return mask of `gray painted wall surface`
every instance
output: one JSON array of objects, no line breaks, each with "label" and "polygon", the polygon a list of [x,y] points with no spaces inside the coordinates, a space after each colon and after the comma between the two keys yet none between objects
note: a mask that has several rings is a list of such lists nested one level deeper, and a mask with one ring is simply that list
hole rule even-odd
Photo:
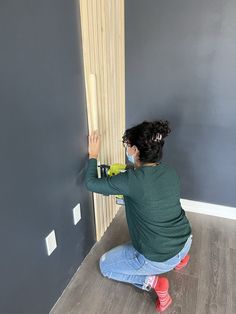
[{"label": "gray painted wall surface", "polygon": [[[87,157],[87,125],[84,80],[83,73],[80,32],[78,28],[74,1],[60,0],[16,1],[1,1],[0,8],[0,131],[0,187],[0,228],[1,238],[0,278],[0,314],[44,314],[48,313],[95,241],[92,199],[83,184],[84,169]],[[53,228],[56,232],[58,246],[51,256],[47,257],[44,239]],[[72,223],[72,209],[79,201],[81,205],[82,219],[76,227]]]},{"label": "gray painted wall surface", "polygon": [[215,0],[168,0],[164,1],[154,0],[126,0],[126,7],[126,126],[129,127],[144,120],[166,119],[171,122],[172,132],[166,140],[164,160],[174,166],[181,178],[182,197],[187,199],[231,206],[236,206],[235,184],[236,180],[236,84],[236,0],[227,0],[223,1]]}]

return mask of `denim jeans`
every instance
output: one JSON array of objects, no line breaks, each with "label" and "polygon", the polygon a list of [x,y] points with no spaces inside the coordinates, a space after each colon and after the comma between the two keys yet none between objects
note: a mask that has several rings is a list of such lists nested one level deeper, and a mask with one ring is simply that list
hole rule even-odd
[{"label": "denim jeans", "polygon": [[163,262],[159,262],[151,261],[146,258],[135,249],[132,244],[131,241],[124,244],[116,247],[105,253],[100,259],[99,263],[101,272],[104,276],[114,280],[120,281],[133,284],[135,286],[144,290],[149,290],[147,286],[148,277],[151,276],[160,274],[165,273],[175,268],[184,257],[186,256],[190,249],[192,242],[192,235],[190,235],[183,248],[177,255]]}]

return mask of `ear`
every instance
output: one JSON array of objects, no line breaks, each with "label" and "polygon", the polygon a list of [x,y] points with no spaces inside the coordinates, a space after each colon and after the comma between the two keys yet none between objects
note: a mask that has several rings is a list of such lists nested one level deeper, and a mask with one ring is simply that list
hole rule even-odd
[{"label": "ear", "polygon": [[139,150],[138,149],[134,144],[133,149],[134,149],[134,153],[137,157],[139,154]]}]

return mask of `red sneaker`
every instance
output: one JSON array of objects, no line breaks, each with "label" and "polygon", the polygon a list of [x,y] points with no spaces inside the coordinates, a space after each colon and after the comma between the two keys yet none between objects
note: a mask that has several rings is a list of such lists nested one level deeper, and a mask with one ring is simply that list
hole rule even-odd
[{"label": "red sneaker", "polygon": [[179,270],[186,266],[188,263],[190,259],[190,255],[187,254],[175,268],[175,270]]},{"label": "red sneaker", "polygon": [[169,282],[167,278],[165,277],[160,277],[156,276],[157,278],[154,283],[153,288],[155,291],[158,297],[156,301],[156,310],[160,312],[162,312],[166,310],[170,305],[172,302],[172,300],[168,292],[169,288]]}]

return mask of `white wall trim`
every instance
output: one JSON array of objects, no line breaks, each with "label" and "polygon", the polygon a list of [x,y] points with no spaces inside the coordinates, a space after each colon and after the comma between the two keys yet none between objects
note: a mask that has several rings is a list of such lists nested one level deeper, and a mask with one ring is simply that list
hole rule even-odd
[{"label": "white wall trim", "polygon": [[231,219],[235,219],[236,221],[236,208],[234,207],[230,207],[222,205],[208,203],[195,201],[184,199],[180,199],[182,207],[186,212],[191,212],[209,215],[226,218]]}]

